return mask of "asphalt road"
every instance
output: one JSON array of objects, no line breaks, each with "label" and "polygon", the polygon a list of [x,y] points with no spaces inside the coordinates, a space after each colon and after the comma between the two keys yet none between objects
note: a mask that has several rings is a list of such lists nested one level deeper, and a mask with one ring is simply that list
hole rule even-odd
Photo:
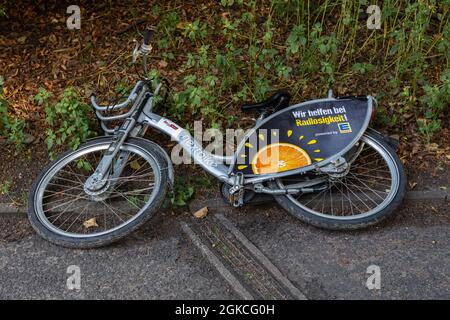
[{"label": "asphalt road", "polygon": [[[394,219],[368,230],[353,232],[330,232],[311,227],[297,221],[276,206],[250,206],[244,209],[211,209],[206,219],[212,219],[216,213],[222,213],[309,299],[450,299],[450,215],[448,202],[411,202],[403,206]],[[84,251],[61,248],[48,243],[31,232],[25,232],[19,237],[9,236],[7,241],[0,241],[0,299],[70,298],[83,299],[233,299],[240,298],[219,273],[182,231],[180,220],[193,225],[192,218],[187,214],[162,214],[142,229],[118,244],[102,249]],[[79,266],[81,273],[81,290],[68,290],[66,284],[68,276],[66,268],[71,265]],[[380,267],[381,288],[370,290],[366,287],[367,269],[371,264]],[[15,218],[12,222],[0,224],[0,232],[4,233],[28,222],[22,218]]]},{"label": "asphalt road", "polygon": [[[238,298],[234,292],[180,231],[175,217],[161,216],[121,242],[105,248],[93,250],[74,250],[58,247],[43,240],[34,234],[26,236],[20,240],[0,243],[0,299],[234,299]],[[79,266],[81,275],[80,290],[68,290],[67,279],[73,274],[66,271],[70,265]],[[27,223],[25,219],[20,219],[20,223]]]},{"label": "asphalt road", "polygon": [[[351,232],[334,232],[321,230],[298,223],[294,219],[275,207],[264,210],[264,216],[260,215],[261,211],[257,209],[251,210],[247,209],[227,215],[247,237],[295,284],[302,290],[309,299],[329,298],[334,299],[450,299],[450,207],[448,202],[431,202],[426,203],[408,202],[393,219],[367,230]],[[371,273],[366,273],[369,265],[377,265],[380,269],[381,288],[369,290],[365,284]]]}]

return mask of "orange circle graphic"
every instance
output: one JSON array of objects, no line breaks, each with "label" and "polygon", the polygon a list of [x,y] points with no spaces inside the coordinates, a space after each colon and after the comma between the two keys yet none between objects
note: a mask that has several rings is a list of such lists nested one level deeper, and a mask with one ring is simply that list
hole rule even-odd
[{"label": "orange circle graphic", "polygon": [[255,174],[264,174],[281,172],[290,170],[309,165],[311,164],[311,159],[306,151],[295,145],[287,143],[274,143],[266,146],[257,152],[252,161],[252,169]]}]

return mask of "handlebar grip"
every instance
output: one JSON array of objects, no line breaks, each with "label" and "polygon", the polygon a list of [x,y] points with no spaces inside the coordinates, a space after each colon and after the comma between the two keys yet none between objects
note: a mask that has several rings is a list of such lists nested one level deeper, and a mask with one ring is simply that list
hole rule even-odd
[{"label": "handlebar grip", "polygon": [[153,30],[148,28],[146,28],[144,38],[144,45],[149,45],[151,40],[153,36]]}]

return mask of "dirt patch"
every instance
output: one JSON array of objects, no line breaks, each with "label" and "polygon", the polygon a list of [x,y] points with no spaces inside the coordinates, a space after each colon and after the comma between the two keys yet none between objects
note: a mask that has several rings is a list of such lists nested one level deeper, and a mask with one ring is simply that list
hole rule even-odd
[{"label": "dirt patch", "polygon": [[17,241],[21,239],[34,233],[34,232],[26,217],[2,216],[0,219],[0,244],[3,242],[10,242]]},{"label": "dirt patch", "polygon": [[421,191],[438,190],[450,191],[450,162],[441,160],[437,157],[427,157],[421,162],[416,161],[406,166],[405,170],[408,178],[408,183],[407,190]]},{"label": "dirt patch", "polygon": [[2,169],[0,172],[0,185],[4,189],[0,193],[0,202],[7,203],[12,203],[18,205],[25,205],[29,191],[34,180],[49,160],[44,143],[39,143],[30,145],[27,150],[21,151],[15,151],[7,145],[0,145],[0,161]]}]

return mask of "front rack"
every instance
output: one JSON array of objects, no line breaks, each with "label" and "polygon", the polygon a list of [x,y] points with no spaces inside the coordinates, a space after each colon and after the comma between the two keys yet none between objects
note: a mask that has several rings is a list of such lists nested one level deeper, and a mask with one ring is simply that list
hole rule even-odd
[{"label": "front rack", "polygon": [[[153,81],[151,80],[139,80],[136,84],[130,94],[125,101],[117,104],[104,106],[97,104],[95,95],[91,95],[91,102],[96,114],[98,120],[103,131],[107,134],[113,134],[116,129],[108,127],[108,122],[124,119],[130,117],[136,109],[144,100],[148,96],[150,96],[146,103],[145,110],[151,111],[153,107],[153,96],[157,95],[161,87],[161,84],[158,85],[154,92],[151,91],[148,83]],[[132,107],[128,111],[128,112],[116,115],[105,115],[104,113],[121,110],[126,108],[132,104]]]}]

